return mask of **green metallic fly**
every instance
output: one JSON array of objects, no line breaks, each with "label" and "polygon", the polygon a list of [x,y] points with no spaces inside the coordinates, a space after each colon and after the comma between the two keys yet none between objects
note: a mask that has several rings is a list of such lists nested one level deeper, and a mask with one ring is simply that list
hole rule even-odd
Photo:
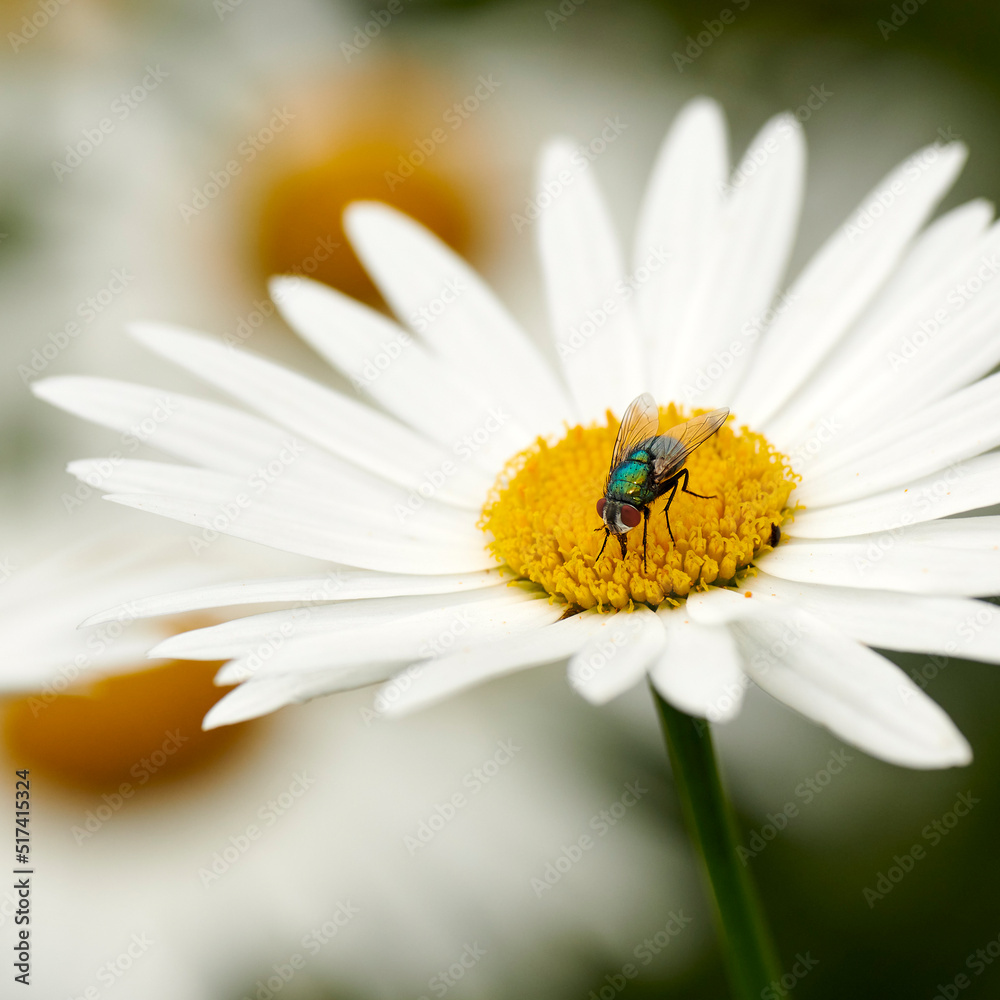
[{"label": "green metallic fly", "polygon": [[652,396],[646,392],[634,399],[624,414],[616,440],[603,495],[597,502],[597,512],[604,522],[605,539],[595,562],[600,559],[611,534],[617,536],[624,559],[627,549],[626,533],[643,521],[643,568],[645,572],[648,523],[652,504],[670,491],[664,511],[671,541],[674,537],[669,523],[669,508],[678,490],[703,499],[712,499],[687,489],[689,474],[684,465],[689,455],[720,429],[730,413],[727,408],[717,409],[676,425],[661,435],[657,434],[660,413]]}]

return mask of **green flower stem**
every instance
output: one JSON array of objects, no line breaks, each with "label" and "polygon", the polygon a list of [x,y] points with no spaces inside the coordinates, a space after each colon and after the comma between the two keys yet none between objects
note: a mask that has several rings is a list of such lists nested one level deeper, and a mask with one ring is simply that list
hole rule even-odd
[{"label": "green flower stem", "polygon": [[710,729],[707,722],[695,719],[669,705],[651,685],[685,818],[702,859],[714,899],[717,921],[733,994],[739,1000],[759,1000],[770,983],[780,979],[781,972],[759,900],[747,869],[737,855],[736,827],[719,775]]}]

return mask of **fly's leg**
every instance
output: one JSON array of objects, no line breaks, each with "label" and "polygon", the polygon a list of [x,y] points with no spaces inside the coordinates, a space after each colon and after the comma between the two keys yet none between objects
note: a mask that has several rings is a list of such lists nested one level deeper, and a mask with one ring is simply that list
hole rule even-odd
[{"label": "fly's leg", "polygon": [[647,572],[646,571],[647,534],[649,515],[649,506],[643,508],[644,521],[643,542],[643,573]]},{"label": "fly's leg", "polygon": [[676,494],[678,487],[679,476],[670,484],[672,488],[666,504],[664,510],[665,517],[669,534],[672,542],[675,542],[669,520],[669,508]]},{"label": "fly's leg", "polygon": [[679,476],[683,476],[684,480],[684,484],[681,488],[683,492],[684,492],[702,499],[707,499],[716,498],[715,495],[705,496],[695,493],[687,489],[687,485],[689,477],[689,473],[687,469],[683,469]]},{"label": "fly's leg", "polygon": [[627,550],[627,538],[626,534],[620,534],[615,537],[617,537],[621,547],[622,559],[624,560],[626,556]]},{"label": "fly's leg", "polygon": [[610,533],[606,527],[605,530],[605,538],[597,557],[596,556],[595,563],[599,561],[606,545]]}]

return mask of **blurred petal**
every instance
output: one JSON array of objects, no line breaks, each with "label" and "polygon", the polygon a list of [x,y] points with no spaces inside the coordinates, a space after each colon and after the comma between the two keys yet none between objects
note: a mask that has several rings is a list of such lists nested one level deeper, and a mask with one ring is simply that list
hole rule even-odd
[{"label": "blurred petal", "polygon": [[388,206],[370,201],[351,205],[345,214],[345,226],[356,250],[396,314],[424,336],[434,350],[449,362],[473,390],[482,385],[499,404],[510,409],[515,421],[537,433],[555,431],[569,415],[569,405],[562,388],[545,359],[481,279],[462,259],[422,226]]}]

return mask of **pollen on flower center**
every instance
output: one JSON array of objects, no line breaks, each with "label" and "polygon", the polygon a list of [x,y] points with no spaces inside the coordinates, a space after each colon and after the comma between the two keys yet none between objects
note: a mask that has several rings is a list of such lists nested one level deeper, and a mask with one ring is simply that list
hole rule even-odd
[{"label": "pollen on flower center", "polygon": [[[666,602],[676,604],[695,589],[732,582],[771,541],[773,525],[780,526],[788,513],[786,505],[797,476],[763,436],[744,428],[737,433],[728,423],[687,458],[690,490],[713,498],[701,499],[678,491],[670,507],[671,540],[664,515],[666,496],[654,502],[650,512],[645,570],[643,566],[642,524],[627,533],[627,554],[623,560],[617,538],[610,538],[599,561],[597,557],[605,536],[595,505],[603,493],[619,422],[609,411],[605,426],[574,426],[555,444],[541,439],[511,460],[500,475],[483,510],[481,526],[491,536],[490,549],[520,577],[541,585],[549,594],[580,608],[624,609],[638,603],[656,606]],[[660,408],[660,434],[691,416],[672,405]]]}]

